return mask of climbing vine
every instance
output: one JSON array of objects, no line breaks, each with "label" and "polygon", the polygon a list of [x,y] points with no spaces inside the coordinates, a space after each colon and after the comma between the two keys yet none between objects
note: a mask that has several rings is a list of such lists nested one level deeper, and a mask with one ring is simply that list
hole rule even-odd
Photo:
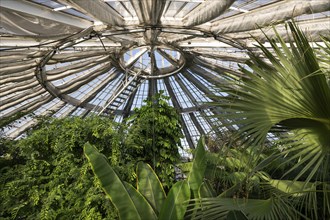
[{"label": "climbing vine", "polygon": [[[128,132],[125,144],[128,157],[132,155],[136,159],[149,163],[153,168],[163,183],[166,190],[174,183],[175,175],[174,164],[178,162],[180,156],[178,151],[181,146],[180,138],[182,138],[181,126],[178,113],[176,109],[167,103],[168,97],[163,94],[163,90],[150,99],[144,101],[145,105],[138,109],[136,108],[133,115],[127,120]],[[125,159],[130,160],[130,157]]]}]

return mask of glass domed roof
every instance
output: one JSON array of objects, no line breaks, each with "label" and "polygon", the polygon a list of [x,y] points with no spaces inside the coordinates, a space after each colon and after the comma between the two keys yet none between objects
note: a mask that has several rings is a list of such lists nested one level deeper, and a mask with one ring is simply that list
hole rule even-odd
[{"label": "glass domed roof", "polygon": [[143,100],[162,90],[170,97],[169,104],[178,109],[183,122],[184,142],[187,147],[193,148],[198,136],[210,132],[222,122],[209,116],[221,114],[221,109],[211,104],[216,101],[215,96],[227,95],[216,91],[228,74],[243,77],[238,67],[243,66],[248,57],[247,52],[252,51],[259,52],[255,45],[256,39],[267,46],[267,40],[264,33],[270,38],[276,35],[271,26],[277,24],[278,35],[287,36],[284,21],[294,19],[311,40],[318,41],[320,35],[329,35],[330,19],[330,5],[328,0],[308,0],[304,1],[288,0],[128,0],[34,0],[29,1],[15,0],[1,0],[0,47],[1,76],[0,95],[0,116],[4,134],[15,139],[37,123],[36,119],[30,116],[31,113],[38,116],[49,115],[56,117],[63,117],[71,115],[84,117],[93,114],[110,116],[119,122],[131,114],[134,108],[143,105]]}]

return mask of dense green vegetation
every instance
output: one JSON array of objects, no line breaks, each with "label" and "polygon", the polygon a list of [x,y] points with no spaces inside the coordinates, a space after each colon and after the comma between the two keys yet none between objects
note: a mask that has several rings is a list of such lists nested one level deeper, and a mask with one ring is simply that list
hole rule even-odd
[{"label": "dense green vegetation", "polygon": [[[201,139],[195,151],[193,160],[178,165],[186,175],[187,179],[175,182],[174,164],[179,162],[178,148],[180,147],[181,129],[177,112],[166,104],[166,97],[161,93],[146,101],[144,106],[135,110],[136,114],[120,125],[113,123],[110,119],[97,117],[82,118],[45,119],[24,139],[17,141],[1,139],[0,146],[0,183],[2,188],[0,195],[0,216],[5,219],[168,219],[263,219],[267,220],[284,219],[330,219],[330,82],[330,70],[329,66],[330,50],[330,40],[324,39],[325,47],[315,51],[309,44],[306,38],[295,25],[289,23],[292,34],[292,40],[289,48],[281,37],[270,39],[272,49],[259,46],[264,55],[260,57],[250,53],[251,59],[248,63],[249,69],[242,69],[246,77],[242,79],[228,75],[228,81],[219,87],[228,97],[219,97],[219,106],[224,108],[224,114],[218,116],[226,119],[230,123],[223,126],[235,124],[239,126],[238,132],[226,131],[221,134],[208,136],[206,143]],[[273,139],[267,138],[270,132]]]},{"label": "dense green vegetation", "polygon": [[[83,153],[83,145],[87,142],[92,144],[109,159],[111,165],[114,169],[124,180],[134,184],[136,180],[135,168],[137,161],[145,161],[152,164],[153,158],[157,159],[158,167],[160,163],[166,168],[166,172],[159,168],[159,176],[165,180],[165,186],[170,188],[173,183],[175,173],[173,167],[175,162],[179,159],[178,148],[181,135],[181,128],[174,108],[167,106],[164,95],[156,96],[158,107],[148,104],[140,110],[137,109],[137,115],[142,117],[137,121],[135,116],[129,120],[129,128],[124,124],[120,125],[113,123],[111,119],[98,117],[88,117],[84,119],[75,117],[62,119],[43,118],[39,125],[28,133],[27,137],[18,141],[14,141],[3,138],[1,139],[0,178],[1,191],[0,196],[0,216],[7,219],[113,219],[118,217],[116,211],[99,186],[98,182],[94,177]],[[146,126],[145,129],[153,129],[145,120],[152,119],[155,111],[160,121],[155,121],[154,125],[163,127],[167,124],[174,124],[171,130],[162,131],[158,129],[157,136],[150,136],[152,130],[141,133],[136,127]],[[149,147],[149,154],[144,154],[143,145]],[[163,146],[165,150],[157,151]],[[152,144],[159,140],[160,144]]]},{"label": "dense green vegetation", "polygon": [[2,142],[2,155],[7,156],[2,160],[1,167],[1,174],[0,183],[1,187],[0,200],[0,213],[3,218],[14,219],[76,219],[80,218],[84,219],[102,219],[106,217],[111,217],[115,218],[117,214],[111,203],[105,196],[102,190],[98,185],[84,156],[82,147],[84,143],[88,141],[92,143],[109,158],[116,158],[117,155],[113,149],[117,149],[119,138],[115,126],[109,119],[95,117],[83,119],[77,118],[55,119],[57,120],[45,119],[35,130],[31,131],[27,138],[21,140],[16,142],[6,141]]},{"label": "dense green vegetation", "polygon": [[[134,109],[134,114],[127,120],[128,128],[127,138],[125,140],[125,144],[127,151],[125,155],[127,161],[134,160],[141,160],[151,165],[164,185],[166,192],[174,182],[175,177],[174,164],[178,163],[180,158],[178,148],[181,147],[181,138],[183,137],[178,113],[175,109],[167,104],[168,97],[164,96],[162,90],[161,92],[157,94],[149,100],[145,100],[145,105],[138,109]],[[133,156],[135,159],[129,157]]]}]

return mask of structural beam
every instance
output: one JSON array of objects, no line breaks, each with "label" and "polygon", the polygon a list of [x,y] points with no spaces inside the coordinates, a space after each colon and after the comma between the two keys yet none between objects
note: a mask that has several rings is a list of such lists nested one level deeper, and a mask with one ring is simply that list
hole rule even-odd
[{"label": "structural beam", "polygon": [[201,126],[196,117],[194,114],[195,113],[189,113],[189,115],[193,123],[201,135],[205,135],[206,134],[204,130]]},{"label": "structural beam", "polygon": [[182,90],[188,97],[195,106],[195,107],[199,107],[200,105],[196,100],[194,96],[193,96],[189,90],[186,85],[185,86],[181,79],[178,75],[174,75],[174,78]]},{"label": "structural beam", "polygon": [[180,66],[179,64],[179,60],[175,59],[174,57],[162,50],[157,48],[156,51],[170,63],[174,66],[178,68]]},{"label": "structural beam", "polygon": [[125,63],[125,67],[127,68],[131,68],[144,53],[148,51],[148,48],[146,47],[141,49],[137,52],[137,53],[128,59]]},{"label": "structural beam", "polygon": [[212,84],[216,85],[227,84],[228,82],[228,81],[223,79],[218,76],[213,75],[215,74],[209,73],[204,69],[197,65],[192,65],[189,69],[193,72],[202,77]]},{"label": "structural beam", "polygon": [[197,58],[196,57],[193,61],[195,64],[200,65],[206,68],[214,71],[225,76],[229,73],[230,74],[239,77],[245,78],[247,76],[244,76],[241,72],[230,69],[219,65],[220,64],[211,63],[201,59]]},{"label": "structural beam", "polygon": [[201,82],[197,79],[191,74],[186,70],[184,72],[183,70],[183,75],[191,82],[200,90],[209,98],[214,101],[216,101],[218,100],[215,95],[215,94],[211,92],[212,91],[208,89],[207,86],[206,86]]},{"label": "structural beam", "polygon": [[231,48],[234,47],[230,45],[219,41],[214,39],[215,38],[209,38],[202,37],[192,40],[188,40],[177,43],[178,46],[186,48]]},{"label": "structural beam", "polygon": [[[81,100],[79,104],[72,112],[78,108],[79,107],[80,107],[84,108],[86,104],[95,98],[108,84],[118,76],[120,75],[119,71],[112,71],[108,77],[102,80],[102,82],[93,88],[89,93],[84,95],[80,100]],[[81,116],[82,117],[84,118],[86,116],[92,111],[91,109],[85,109]],[[95,105],[95,108],[93,108],[93,111],[97,111],[98,109],[97,105]]]},{"label": "structural beam", "polygon": [[[198,80],[191,74],[187,71],[184,71],[183,75],[199,89],[203,92],[204,92],[207,97],[216,102],[220,101],[219,100],[219,98],[206,87],[203,83]],[[218,109],[220,108],[210,107],[210,109],[215,115],[219,115],[223,113]],[[226,128],[230,130],[235,130],[234,128],[230,126]]]},{"label": "structural beam", "polygon": [[98,95],[110,82],[117,78],[120,74],[120,72],[118,71],[114,71],[109,73],[108,77],[102,80],[103,81],[96,86],[87,94],[81,98],[81,101],[79,105],[80,107],[84,107],[84,106]]},{"label": "structural beam", "polygon": [[[170,96],[173,104],[176,109],[181,109],[181,108],[177,99],[175,95],[171,86],[168,78],[165,78],[164,81],[165,85]],[[183,118],[181,114],[180,113],[180,118],[183,131],[186,139],[190,148],[193,149],[195,148],[192,138],[187,127]]]},{"label": "structural beam", "polygon": [[205,115],[205,109],[212,109],[208,104],[198,103],[196,99],[187,87],[177,75],[174,77],[176,81],[179,85],[183,91],[189,98],[193,103],[196,106],[185,109],[183,109],[182,112],[189,112],[189,114],[196,111],[199,111],[200,113],[205,119],[210,126],[211,127],[215,130],[217,131],[219,130],[217,126],[215,126],[213,122]]},{"label": "structural beam", "polygon": [[131,110],[133,103],[134,100],[138,90],[135,90],[129,97],[129,98],[126,105],[125,106],[122,113],[123,117],[123,119],[127,118],[130,115],[131,111]]},{"label": "structural beam", "polygon": [[148,92],[148,97],[150,98],[154,96],[157,92],[157,80],[155,79],[149,79],[148,82],[149,80],[148,85],[149,85]]},{"label": "structural beam", "polygon": [[219,51],[214,50],[214,48],[210,48],[209,51],[207,48],[203,48],[199,49],[197,48],[193,48],[185,51],[190,53],[196,56],[201,56],[214,59],[219,59],[224,61],[228,61],[240,63],[244,64],[248,59],[249,59],[247,55],[243,54],[242,55],[238,55],[238,53],[231,53]]}]

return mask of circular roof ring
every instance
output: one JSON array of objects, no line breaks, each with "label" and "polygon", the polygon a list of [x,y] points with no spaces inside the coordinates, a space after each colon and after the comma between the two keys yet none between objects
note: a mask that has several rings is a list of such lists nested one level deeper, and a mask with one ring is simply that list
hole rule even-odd
[{"label": "circular roof ring", "polygon": [[156,45],[154,46],[146,45],[145,46],[135,47],[129,49],[122,52],[120,58],[119,64],[124,70],[130,74],[136,75],[137,73],[141,77],[150,79],[151,78],[161,78],[169,76],[174,74],[180,71],[184,66],[186,62],[183,53],[179,50],[168,46],[160,45],[162,46]]}]

